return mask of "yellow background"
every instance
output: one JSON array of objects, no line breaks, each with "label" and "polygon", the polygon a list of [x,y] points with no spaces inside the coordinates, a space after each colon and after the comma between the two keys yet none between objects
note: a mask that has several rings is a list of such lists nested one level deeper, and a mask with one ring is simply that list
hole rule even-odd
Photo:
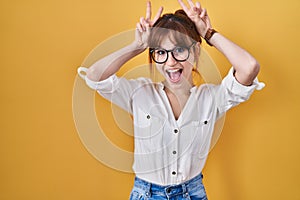
[{"label": "yellow background", "polygon": [[[89,199],[127,199],[133,184],[133,175],[116,171],[102,164],[89,153],[81,142],[75,127],[72,112],[72,93],[77,68],[92,49],[107,38],[120,32],[134,28],[136,23],[145,11],[145,1],[131,0],[124,1],[114,0],[107,1],[99,0],[46,0],[42,1],[32,0],[1,0],[0,5],[0,60],[1,64],[0,87],[0,110],[1,114],[0,139],[0,200],[25,199],[61,200],[70,199],[74,200]],[[249,101],[232,110],[227,114],[224,129],[219,141],[211,153],[204,171],[204,181],[209,199],[216,200],[285,199],[300,200],[300,133],[299,129],[300,99],[299,84],[300,69],[299,65],[300,5],[299,0],[277,1],[240,0],[214,1],[205,0],[201,3],[207,7],[214,27],[228,37],[248,50],[257,58],[261,65],[260,79],[266,83],[266,88],[254,94]],[[204,45],[220,68],[221,74],[225,75],[230,65],[217,50]],[[153,0],[154,13],[160,5],[164,5],[168,13],[180,7],[175,0]],[[122,134],[115,131],[112,140],[123,148],[132,149],[132,144],[128,139],[120,140]],[[96,103],[105,106],[110,106],[97,96]]]}]

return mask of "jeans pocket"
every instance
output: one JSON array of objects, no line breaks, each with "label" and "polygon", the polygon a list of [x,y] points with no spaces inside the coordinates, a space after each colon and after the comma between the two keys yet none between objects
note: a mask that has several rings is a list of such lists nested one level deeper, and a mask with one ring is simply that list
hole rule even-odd
[{"label": "jeans pocket", "polygon": [[144,196],[142,193],[141,193],[135,190],[133,190],[130,195],[130,200],[146,200],[145,194]]},{"label": "jeans pocket", "polygon": [[200,182],[198,182],[190,185],[188,189],[188,193],[190,197],[191,200],[207,200],[207,197],[204,185],[203,185],[202,181]]},{"label": "jeans pocket", "polygon": [[207,196],[204,188],[200,189],[189,192],[189,198],[192,200],[207,200]]}]

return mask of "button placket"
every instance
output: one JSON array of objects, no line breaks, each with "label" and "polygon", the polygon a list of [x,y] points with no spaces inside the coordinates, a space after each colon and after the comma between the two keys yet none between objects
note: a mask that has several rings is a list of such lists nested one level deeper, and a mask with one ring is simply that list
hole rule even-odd
[{"label": "button placket", "polygon": [[175,157],[173,156],[175,156],[177,162],[177,157],[178,151],[177,153],[178,147],[178,135],[175,135],[174,143],[171,148],[170,151],[171,156]]},{"label": "button placket", "polygon": [[179,128],[176,127],[176,125],[173,129],[174,142],[169,150],[169,154],[172,158],[173,162],[171,166],[170,167],[170,174],[175,182],[176,182],[177,178],[178,170],[178,146],[179,140],[178,142],[179,136]]},{"label": "button placket", "polygon": [[170,149],[170,154],[173,158],[174,159],[174,163],[173,163],[171,168],[170,169],[170,173],[171,175],[174,179],[175,182],[177,179],[178,171],[177,167],[178,169],[178,144],[179,136],[180,136],[179,134],[180,132],[178,127],[174,127],[173,132],[175,139],[175,140],[172,146],[172,149]]}]

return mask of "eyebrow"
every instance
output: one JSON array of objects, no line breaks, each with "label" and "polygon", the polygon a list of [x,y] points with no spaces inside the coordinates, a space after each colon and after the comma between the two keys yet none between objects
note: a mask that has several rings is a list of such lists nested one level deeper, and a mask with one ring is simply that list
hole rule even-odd
[{"label": "eyebrow", "polygon": [[186,47],[187,48],[191,46],[189,45],[181,44],[177,44],[172,47],[173,48],[168,49],[164,48],[161,46],[159,46],[152,49],[160,49],[158,48],[162,49],[167,50],[172,50],[176,48],[177,47]]}]

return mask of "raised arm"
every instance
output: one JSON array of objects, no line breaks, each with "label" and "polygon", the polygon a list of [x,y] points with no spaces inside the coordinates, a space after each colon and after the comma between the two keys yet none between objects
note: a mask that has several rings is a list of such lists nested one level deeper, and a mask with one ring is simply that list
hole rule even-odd
[{"label": "raised arm", "polygon": [[137,23],[136,28],[135,35],[135,39],[132,43],[101,59],[96,62],[89,68],[87,72],[87,76],[90,80],[95,81],[99,81],[107,79],[110,76],[116,73],[125,63],[131,59],[144,51],[148,46],[148,40],[150,29],[160,16],[164,8],[160,7],[156,15],[152,21],[151,18],[151,4],[149,0],[147,3],[146,17],[141,17],[139,22]]},{"label": "raised arm", "polygon": [[[229,61],[233,67],[235,71],[235,77],[237,81],[244,85],[251,85],[253,82],[259,71],[260,67],[256,59],[252,55],[242,48],[233,42],[228,39],[220,33],[216,32],[211,37],[208,42],[222,53]],[[212,26],[208,15],[206,9],[202,8],[199,2],[193,3],[192,0],[188,0],[189,8],[184,4],[182,0],[178,0],[178,1],[182,8],[190,18],[195,24],[200,35],[206,40],[206,35],[208,31],[212,30]]]}]

